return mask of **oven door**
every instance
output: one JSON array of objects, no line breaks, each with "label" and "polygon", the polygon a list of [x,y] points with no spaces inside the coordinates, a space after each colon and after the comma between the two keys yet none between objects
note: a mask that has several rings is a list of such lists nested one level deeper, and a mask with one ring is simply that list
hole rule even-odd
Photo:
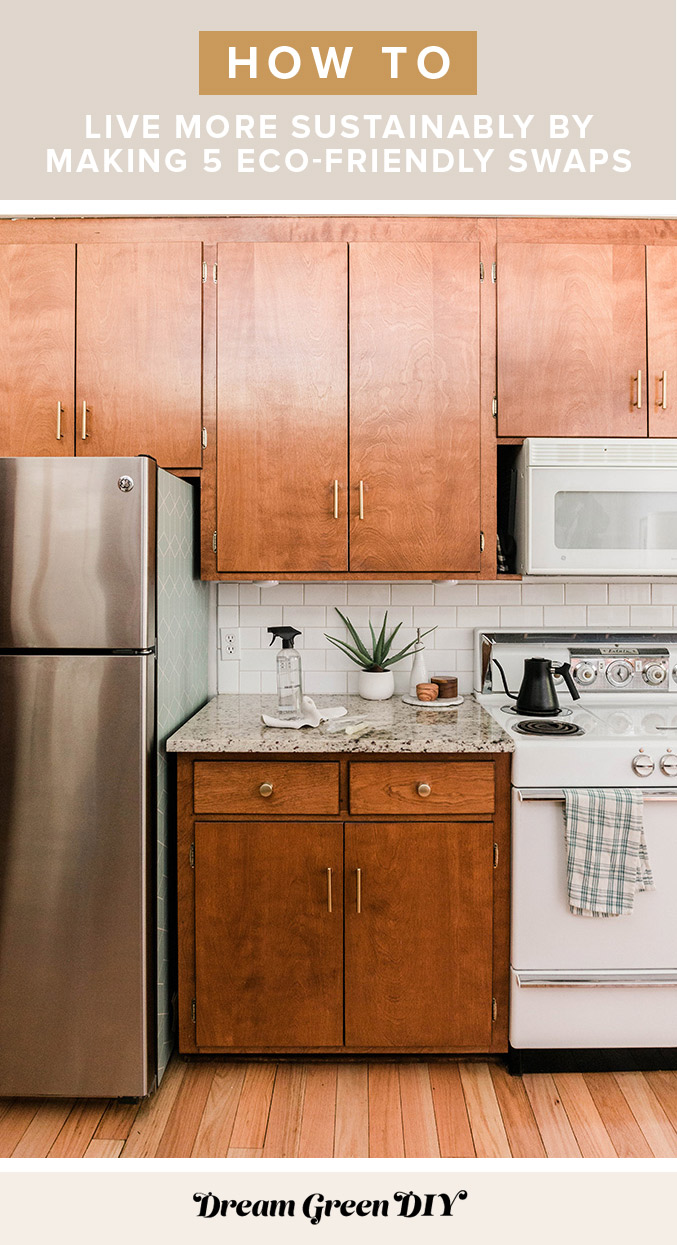
[{"label": "oven door", "polygon": [[510,1041],[514,1048],[633,1047],[673,1046],[677,1044],[677,805],[677,793],[645,793],[645,834],[656,890],[637,894],[631,916],[604,918],[573,916],[568,906],[563,801],[555,790],[552,799],[513,789],[511,993]]},{"label": "oven door", "polygon": [[673,468],[609,467],[530,467],[526,471],[521,562],[522,574],[674,574],[677,570],[677,471]]}]

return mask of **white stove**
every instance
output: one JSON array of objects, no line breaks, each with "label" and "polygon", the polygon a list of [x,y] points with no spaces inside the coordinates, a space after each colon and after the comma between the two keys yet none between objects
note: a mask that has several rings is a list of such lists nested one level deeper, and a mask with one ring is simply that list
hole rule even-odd
[{"label": "white stove", "polygon": [[[511,632],[477,632],[475,694],[479,702],[515,740],[512,773],[512,884],[510,1041],[523,1066],[544,1067],[543,1057],[564,1050],[582,1053],[677,1048],[677,661],[677,632],[626,632],[612,636],[597,633]],[[655,891],[637,894],[632,916],[601,918],[572,916],[568,905],[562,788],[573,787],[630,787],[643,791],[645,836],[655,879]],[[526,657],[546,657],[557,663],[569,662],[581,699],[573,700],[562,678],[554,679],[562,713],[549,717],[516,715],[491,658],[503,665],[510,692],[518,692]],[[527,1057],[538,1053],[541,1061],[529,1064]]]}]

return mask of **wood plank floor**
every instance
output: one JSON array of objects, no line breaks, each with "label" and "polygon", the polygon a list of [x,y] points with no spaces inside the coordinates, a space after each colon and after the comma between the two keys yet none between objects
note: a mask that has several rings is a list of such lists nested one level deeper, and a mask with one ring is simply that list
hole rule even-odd
[{"label": "wood plank floor", "polygon": [[140,1103],[94,1100],[0,1100],[0,1158],[71,1157],[75,1158],[352,1157],[677,1158],[677,1072],[531,1074],[512,1079],[501,1064],[483,1061],[261,1062],[206,1060],[185,1061],[174,1056],[158,1093]]}]

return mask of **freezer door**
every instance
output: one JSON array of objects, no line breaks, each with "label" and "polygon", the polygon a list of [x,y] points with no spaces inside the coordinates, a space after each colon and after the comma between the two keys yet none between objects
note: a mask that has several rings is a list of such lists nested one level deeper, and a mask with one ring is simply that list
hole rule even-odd
[{"label": "freezer door", "polygon": [[0,658],[0,1095],[139,1096],[151,1089],[154,1072],[154,878],[151,839],[153,793],[148,761],[153,746],[154,656],[2,654]]},{"label": "freezer door", "polygon": [[152,647],[155,641],[155,517],[156,463],[148,458],[0,458],[0,648],[141,649]]}]

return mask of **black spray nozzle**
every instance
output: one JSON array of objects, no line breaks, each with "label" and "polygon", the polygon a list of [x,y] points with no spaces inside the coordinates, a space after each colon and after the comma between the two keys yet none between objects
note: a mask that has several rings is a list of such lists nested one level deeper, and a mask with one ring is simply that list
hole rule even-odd
[{"label": "black spray nozzle", "polygon": [[302,634],[300,631],[292,627],[284,626],[270,627],[266,630],[273,635],[270,644],[272,645],[278,637],[281,639],[283,648],[294,648],[294,638]]}]

